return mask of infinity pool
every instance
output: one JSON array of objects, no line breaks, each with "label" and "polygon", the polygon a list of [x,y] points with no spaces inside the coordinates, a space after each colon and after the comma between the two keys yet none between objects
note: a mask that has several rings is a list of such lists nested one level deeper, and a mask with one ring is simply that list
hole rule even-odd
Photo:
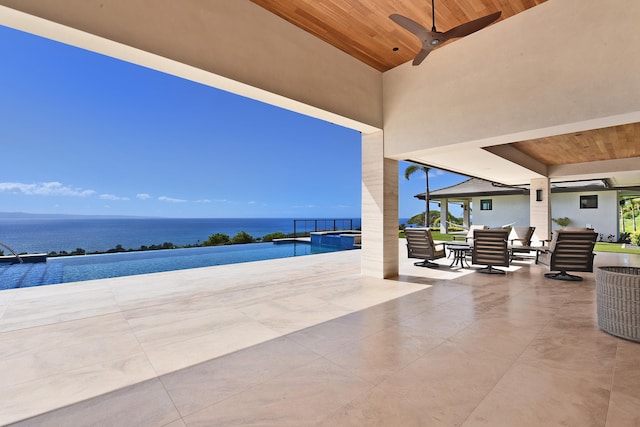
[{"label": "infinity pool", "polygon": [[300,242],[293,243],[260,243],[252,244],[135,252],[65,257],[49,258],[46,263],[29,263],[0,266],[0,289],[10,289],[124,276],[246,262],[315,254],[335,251],[339,249]]}]

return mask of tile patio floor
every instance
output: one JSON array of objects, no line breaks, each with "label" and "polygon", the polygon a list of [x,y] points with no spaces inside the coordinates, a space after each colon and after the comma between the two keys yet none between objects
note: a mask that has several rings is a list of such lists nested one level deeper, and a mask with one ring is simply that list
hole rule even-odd
[{"label": "tile patio floor", "polygon": [[[0,425],[59,426],[357,426],[640,426],[640,344],[613,337],[599,330],[596,323],[594,274],[580,273],[586,280],[574,283],[543,279],[544,269],[527,261],[515,261],[506,276],[482,275],[471,270],[449,269],[447,260],[439,270],[414,267],[401,242],[401,277],[390,281],[360,276],[360,252],[354,251],[0,292]],[[640,257],[599,253],[596,265],[640,265]]]}]

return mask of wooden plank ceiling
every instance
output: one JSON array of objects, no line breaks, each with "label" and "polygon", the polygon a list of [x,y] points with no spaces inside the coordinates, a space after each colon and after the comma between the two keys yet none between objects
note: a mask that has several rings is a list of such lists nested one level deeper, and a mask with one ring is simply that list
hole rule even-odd
[{"label": "wooden plank ceiling", "polygon": [[510,144],[511,146],[546,165],[550,166],[629,158],[640,157],[640,122],[630,124],[575,133],[530,140]]},{"label": "wooden plank ceiling", "polygon": [[[419,39],[389,19],[389,14],[398,13],[419,22],[427,29],[431,29],[431,1],[427,0],[251,0],[251,1],[374,68],[383,72],[413,59],[421,47]],[[498,11],[502,11],[502,20],[542,3],[547,0],[435,0],[435,18],[437,31],[443,32],[464,23]]]}]

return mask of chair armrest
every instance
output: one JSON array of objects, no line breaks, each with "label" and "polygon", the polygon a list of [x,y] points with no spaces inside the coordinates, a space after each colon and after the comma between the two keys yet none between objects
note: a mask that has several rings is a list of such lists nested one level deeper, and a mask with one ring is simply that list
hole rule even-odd
[{"label": "chair armrest", "polygon": [[540,247],[536,247],[536,253],[535,264],[539,264],[548,265],[548,263],[546,262],[542,262],[540,259],[540,255],[547,255],[550,253],[549,248],[550,247],[542,246]]}]

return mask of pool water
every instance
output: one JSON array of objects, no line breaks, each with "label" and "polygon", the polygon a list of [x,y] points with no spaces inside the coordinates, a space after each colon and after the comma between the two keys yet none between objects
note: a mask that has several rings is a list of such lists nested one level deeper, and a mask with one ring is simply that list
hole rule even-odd
[{"label": "pool water", "polygon": [[0,289],[9,289],[99,279],[151,273],[272,259],[306,255],[329,252],[333,252],[339,249],[296,242],[279,244],[269,243],[176,249],[79,256],[50,258],[44,263],[32,263],[0,265]]}]

